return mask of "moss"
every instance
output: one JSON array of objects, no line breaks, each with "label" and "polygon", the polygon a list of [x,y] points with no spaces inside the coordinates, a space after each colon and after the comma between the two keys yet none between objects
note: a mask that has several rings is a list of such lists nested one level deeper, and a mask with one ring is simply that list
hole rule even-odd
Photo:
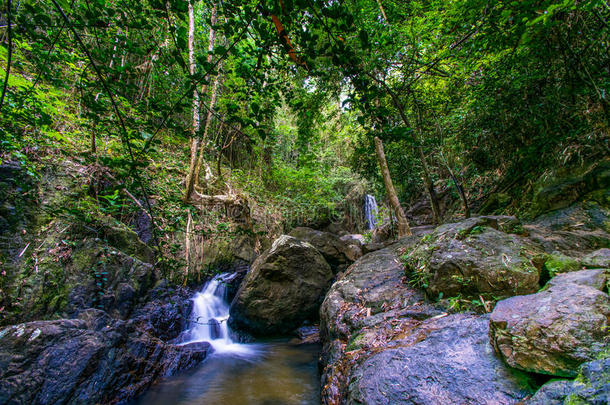
[{"label": "moss", "polygon": [[362,347],[364,338],[364,334],[359,334],[352,337],[346,346],[346,351],[351,351],[360,349]]},{"label": "moss", "polygon": [[578,270],[582,267],[579,260],[564,255],[558,254],[552,254],[547,256],[543,266],[543,270],[549,278],[551,278],[558,274]]},{"label": "moss", "polygon": [[471,228],[466,228],[459,230],[455,236],[457,240],[462,240],[470,236],[474,236],[480,234],[481,234],[485,231],[486,227],[483,225],[477,225]]}]

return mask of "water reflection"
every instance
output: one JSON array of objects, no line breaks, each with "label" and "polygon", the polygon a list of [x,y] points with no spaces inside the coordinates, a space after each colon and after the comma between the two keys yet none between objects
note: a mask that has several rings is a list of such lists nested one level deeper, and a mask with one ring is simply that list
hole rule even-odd
[{"label": "water reflection", "polygon": [[295,345],[288,342],[272,342],[256,345],[258,355],[246,357],[227,354],[213,354],[199,366],[180,375],[166,379],[154,386],[142,397],[132,405],[200,405],[308,405],[319,404],[319,376],[317,368],[317,356],[320,349],[319,345]]}]

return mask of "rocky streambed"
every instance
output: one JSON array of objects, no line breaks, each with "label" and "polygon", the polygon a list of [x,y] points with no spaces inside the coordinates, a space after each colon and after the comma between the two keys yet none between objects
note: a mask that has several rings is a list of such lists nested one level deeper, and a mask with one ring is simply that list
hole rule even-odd
[{"label": "rocky streambed", "polygon": [[[608,248],[596,249],[608,245],[608,234],[594,223],[599,211],[573,210],[589,221],[563,225],[557,220],[528,226],[511,217],[479,217],[453,224],[443,225],[424,237],[407,237],[384,249],[368,254],[357,261],[333,284],[321,307],[321,327],[324,346],[323,359],[322,402],[326,404],[443,404],[584,403],[607,404],[610,393],[610,373],[608,321],[610,317],[610,301],[608,295]],[[579,255],[558,248],[580,246]],[[564,377],[577,378],[573,380],[551,380]]]},{"label": "rocky streambed", "polygon": [[[510,216],[481,216],[433,228],[416,229],[416,235],[393,242],[367,244],[357,235],[336,235],[302,227],[278,239],[255,260],[241,284],[236,277],[233,292],[240,284],[231,305],[229,323],[232,329],[261,338],[293,334],[297,328],[320,321],[321,353],[319,360],[321,375],[320,397],[323,404],[513,404],[608,403],[609,386],[609,297],[610,237],[605,224],[609,212],[597,205],[575,205],[525,224]],[[193,291],[172,288],[159,282],[139,298],[120,292],[130,288],[117,284],[107,309],[80,308],[68,319],[29,322],[0,329],[0,403],[125,403],[144,393],[156,381],[165,381],[152,391],[169,399],[175,381],[192,381],[214,372],[210,346],[203,342],[181,345],[174,343],[191,318]],[[280,356],[270,361],[217,369],[251,371],[250,377],[286,370],[286,374],[301,375],[298,368],[274,368],[291,356]],[[190,368],[189,372],[173,379],[162,378]],[[207,357],[210,363],[194,368]],[[313,357],[304,367],[311,371]]]}]

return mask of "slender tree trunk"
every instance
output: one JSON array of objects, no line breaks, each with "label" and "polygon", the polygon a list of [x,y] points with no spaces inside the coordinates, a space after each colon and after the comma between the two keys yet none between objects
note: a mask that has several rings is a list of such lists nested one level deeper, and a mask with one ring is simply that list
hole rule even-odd
[{"label": "slender tree trunk", "polygon": [[2,108],[7,90],[8,83],[10,76],[11,65],[12,57],[12,31],[11,4],[11,0],[8,0],[7,3],[6,16],[7,14],[7,22],[8,44],[8,49],[7,62],[5,74],[5,78],[0,99],[0,112]]},{"label": "slender tree trunk", "polygon": [[[441,216],[439,203],[430,174],[423,148],[416,138],[417,146],[424,174],[424,181],[427,192],[430,199],[431,206],[433,217],[433,222],[436,224],[440,224]],[[419,139],[422,139],[421,132],[422,134],[421,126],[422,124],[420,107],[414,95],[413,97],[417,114],[417,124]]]},{"label": "slender tree trunk", "polygon": [[428,195],[430,199],[431,207],[433,215],[433,222],[436,224],[440,224],[440,208],[437,195],[436,194],[433,183],[431,179],[430,173],[422,147],[419,145],[417,147],[424,174],[424,181],[426,190]]},{"label": "slender tree trunk", "polygon": [[[196,88],[193,92],[193,99],[192,106],[193,110],[192,115],[192,123],[190,147],[190,160],[189,171],[186,180],[186,188],[184,198],[187,202],[193,192],[194,184],[194,170],[196,166],[197,158],[197,152],[199,148],[198,131],[199,133],[199,95]],[[188,39],[189,67],[190,74],[194,76],[196,68],[194,52],[194,36],[195,28],[193,0],[188,0],[188,7],[189,24]]]},{"label": "slender tree trunk", "polygon": [[[186,180],[186,186],[184,200],[188,201],[193,192],[195,183],[198,158],[198,154],[200,147],[201,141],[197,135],[199,131],[199,94],[195,88],[193,98],[193,125],[192,136],[190,147],[191,152],[189,170]],[[195,74],[194,39],[194,10],[192,1],[189,1],[189,62],[191,75]],[[208,49],[208,63],[211,63],[213,47],[215,35],[215,31],[213,27],[216,23],[216,4],[212,9],[211,23],[208,40],[209,44]],[[203,95],[208,90],[206,85],[203,89]]]},{"label": "slender tree trunk", "polygon": [[190,210],[187,210],[187,221],[185,233],[185,272],[184,285],[186,286],[189,276],[190,263],[191,247],[191,240],[192,222],[192,218]]},{"label": "slender tree trunk", "polygon": [[455,175],[448,162],[445,158],[441,151],[440,157],[441,155],[441,160],[445,166],[448,171],[457,190],[463,205],[465,218],[470,218],[471,214],[470,209],[466,195],[461,184]]},{"label": "slender tree trunk", "polygon": [[398,224],[398,236],[400,237],[412,234],[405,214],[399,202],[390,174],[386,159],[382,141],[377,136],[374,139],[377,156],[381,172],[383,177],[386,190],[391,205],[394,210]]},{"label": "slender tree trunk", "polygon": [[97,153],[96,140],[96,134],[97,126],[95,123],[91,131],[91,153],[95,155]]},{"label": "slender tree trunk", "polygon": [[470,218],[471,214],[470,209],[467,198],[461,185],[451,169],[447,164],[447,168],[462,201],[463,206],[465,215],[465,218]]},{"label": "slender tree trunk", "polygon": [[[436,195],[423,149],[419,143],[418,137],[416,136],[415,132],[412,132],[412,136],[417,148],[423,170],[425,187],[430,199],[434,223],[440,223],[440,208],[438,203],[438,199]],[[390,96],[395,107],[396,107],[403,122],[408,127],[412,127],[405,113],[404,108],[397,95],[388,85],[385,81],[376,77],[370,73],[366,73],[369,77],[384,87]]]},{"label": "slender tree trunk", "polygon": [[198,160],[195,171],[195,184],[199,184],[199,177],[203,163],[204,159],[204,150],[205,146],[206,146],[213,115],[213,111],[217,95],[217,90],[220,78],[220,75],[217,75],[213,84],[209,107],[202,137],[202,140],[200,146]]}]

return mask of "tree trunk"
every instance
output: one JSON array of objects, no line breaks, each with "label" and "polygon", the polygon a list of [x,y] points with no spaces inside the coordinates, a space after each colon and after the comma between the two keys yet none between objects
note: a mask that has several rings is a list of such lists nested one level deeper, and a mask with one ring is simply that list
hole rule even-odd
[{"label": "tree trunk", "polygon": [[390,174],[386,159],[382,141],[376,136],[374,139],[377,156],[381,172],[383,177],[386,190],[391,205],[394,210],[398,224],[398,236],[400,237],[412,234],[404,211],[400,205]]},{"label": "tree trunk", "polygon": [[[195,184],[199,184],[199,176],[203,162],[204,158],[204,149],[206,145],[210,126],[212,121],[214,105],[216,100],[218,84],[219,84],[220,75],[217,75],[214,82],[211,95],[210,102],[208,107],[208,111],[201,142],[199,150],[199,155],[197,163],[195,170]],[[206,179],[206,181],[210,179]]]},{"label": "tree trunk", "polygon": [[[440,224],[441,217],[440,208],[438,200],[430,174],[423,148],[416,137],[414,140],[416,142],[424,174],[424,181],[427,192],[430,199],[431,206],[433,217],[433,222],[436,224]],[[421,136],[422,130],[421,131],[422,124],[420,107],[414,94],[413,96],[417,117],[417,128],[419,139],[424,138]]]},{"label": "tree trunk", "polygon": [[[186,185],[184,199],[187,202],[193,192],[195,183],[198,158],[198,154],[201,142],[197,135],[199,131],[199,94],[195,88],[193,96],[193,119],[192,136],[190,146],[191,152],[189,170],[186,180]],[[189,51],[189,66],[191,75],[195,74],[194,39],[194,8],[191,0],[189,0],[188,8],[189,16],[189,37],[188,41]],[[215,32],[213,27],[216,23],[216,4],[212,9],[211,24],[209,32],[208,63],[211,63]],[[207,87],[204,86],[203,94],[207,91]]]},{"label": "tree trunk", "polygon": [[[438,201],[431,178],[430,173],[423,150],[423,149],[419,143],[417,135],[412,131],[412,137],[417,147],[424,175],[424,179],[425,187],[430,199],[434,223],[440,223],[440,209]],[[396,94],[388,85],[384,80],[380,79],[369,73],[367,75],[372,79],[384,87],[390,96],[394,105],[397,109],[402,120],[406,127],[410,128],[411,126],[409,121],[404,111],[404,107]],[[419,107],[416,105],[419,115]]]},{"label": "tree trunk", "polygon": [[470,218],[471,214],[470,209],[467,198],[461,185],[448,165],[447,164],[447,168],[459,194],[463,205],[465,218]]},{"label": "tree trunk", "polygon": [[463,205],[465,218],[470,218],[471,214],[470,209],[467,198],[464,191],[462,186],[452,170],[450,165],[441,152],[440,156],[442,162],[445,166],[457,190]]},{"label": "tree trunk", "polygon": [[[186,180],[186,186],[184,200],[188,201],[193,191],[194,183],[194,172],[197,160],[197,152],[199,148],[199,141],[197,136],[199,131],[199,95],[196,88],[193,92],[193,99],[192,106],[193,110],[192,115],[192,123],[190,147],[190,160],[189,171]],[[195,28],[193,0],[188,0],[188,7],[189,27],[188,36],[189,69],[190,75],[194,75],[196,68],[194,50],[194,36]]]},{"label": "tree trunk", "polygon": [[422,166],[424,174],[424,181],[426,190],[428,195],[430,199],[431,207],[433,215],[433,222],[436,224],[440,224],[440,208],[438,200],[430,174],[423,149],[420,144],[417,147],[419,153]]}]

